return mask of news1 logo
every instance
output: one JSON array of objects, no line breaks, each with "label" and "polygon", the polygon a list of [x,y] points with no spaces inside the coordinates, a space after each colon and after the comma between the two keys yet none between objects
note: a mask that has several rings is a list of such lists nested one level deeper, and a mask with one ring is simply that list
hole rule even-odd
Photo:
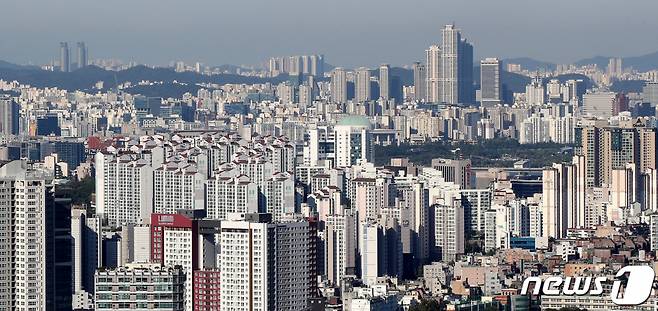
[{"label": "news1 logo", "polygon": [[[649,266],[625,266],[616,273],[611,292],[610,298],[614,304],[621,306],[636,306],[645,303],[650,296],[652,289],[655,276],[655,271]],[[562,295],[566,296],[599,295],[603,295],[603,283],[609,282],[606,277],[568,277],[552,276],[543,280],[538,277],[530,277],[525,280],[522,287],[521,294],[527,295],[530,284],[534,282],[534,286],[532,294],[537,295],[557,296]],[[626,279],[625,286],[622,287],[623,283],[622,278]]]}]

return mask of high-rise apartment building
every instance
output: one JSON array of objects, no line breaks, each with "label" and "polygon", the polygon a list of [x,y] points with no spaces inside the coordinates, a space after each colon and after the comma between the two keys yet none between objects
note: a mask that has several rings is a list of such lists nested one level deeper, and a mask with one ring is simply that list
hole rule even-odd
[{"label": "high-rise apartment building", "polygon": [[356,70],[355,87],[355,101],[360,103],[368,101],[372,99],[372,94],[370,78],[371,77],[370,70],[364,67],[361,67]]},{"label": "high-rise apartment building", "polygon": [[461,31],[453,24],[445,26],[442,30],[442,38],[439,85],[440,102],[451,104],[458,104],[463,103],[468,104],[472,103],[473,91],[473,46],[461,37]]},{"label": "high-rise apartment building", "polygon": [[153,170],[148,161],[144,159],[138,159],[128,154],[118,156],[110,154],[97,153],[95,157],[96,169],[96,214],[108,220],[108,225],[116,227],[126,224],[137,224],[150,217],[153,207]]},{"label": "high-rise apartment building", "polygon": [[448,261],[455,260],[458,254],[464,254],[464,210],[459,198],[449,198],[443,202],[431,206],[434,212],[434,245],[438,257],[443,261]]},{"label": "high-rise apartment building", "polygon": [[207,217],[211,219],[220,220],[225,220],[230,213],[254,213],[258,211],[258,198],[259,194],[258,187],[255,183],[251,182],[247,176],[229,176],[222,174],[217,174],[215,177],[207,181],[206,188],[206,203]]},{"label": "high-rise apartment building", "polygon": [[610,58],[609,61],[608,65],[607,70],[608,77],[613,78],[620,78],[623,73],[622,58]]},{"label": "high-rise apartment building", "polygon": [[19,135],[20,115],[20,105],[7,96],[0,96],[0,136],[8,137],[12,135]]},{"label": "high-rise apartment building", "polygon": [[173,214],[179,209],[203,209],[205,197],[204,194],[204,186],[206,179],[206,174],[199,172],[198,166],[185,162],[178,162],[170,161],[153,170],[153,212],[158,213]]},{"label": "high-rise apartment building", "polygon": [[426,52],[426,97],[428,102],[436,103],[441,101],[440,93],[441,91],[440,83],[441,79],[441,64],[442,66],[441,57],[441,48],[436,45],[431,45]]},{"label": "high-rise apartment building", "polygon": [[88,51],[85,42],[77,42],[77,67],[78,69],[86,67],[88,64]]},{"label": "high-rise apartment building", "polygon": [[60,45],[60,71],[63,72],[69,72],[71,71],[70,60],[70,50],[67,42],[61,42]]},{"label": "high-rise apartment building", "polygon": [[204,210],[179,210],[179,214],[152,214],[150,222],[151,236],[151,262],[167,267],[180,266],[185,274],[184,306],[187,311],[194,311],[195,299],[198,295],[194,291],[194,272],[206,268],[213,269],[217,267],[216,248],[216,236],[219,232],[220,221],[203,219],[206,215]]},{"label": "high-rise apartment building", "polygon": [[0,167],[0,232],[2,237],[0,243],[0,310],[33,310],[37,311],[56,310],[72,310],[71,300],[73,296],[71,256],[73,244],[71,240],[71,203],[69,199],[54,199],[53,177],[46,172],[30,166],[22,160],[17,160]]},{"label": "high-rise apartment building", "polygon": [[545,89],[539,77],[537,77],[532,80],[530,84],[526,85],[526,90],[525,95],[526,99],[526,103],[530,105],[543,105],[545,102]]},{"label": "high-rise apartment building", "polygon": [[338,67],[333,70],[331,76],[331,99],[333,103],[337,103],[342,104],[347,103],[348,96],[347,91],[347,76],[346,71],[342,68]]},{"label": "high-rise apartment building", "polygon": [[543,225],[544,231],[542,236],[546,238],[552,237],[557,239],[566,237],[567,229],[584,227],[586,218],[585,195],[586,184],[585,181],[585,159],[581,156],[575,156],[571,164],[564,163],[560,164],[555,164],[550,168],[544,169],[542,180],[543,185],[542,204]]},{"label": "high-rise apartment building", "polygon": [[75,295],[74,300],[74,306],[78,304],[77,300],[85,301],[89,295],[94,295],[94,276],[96,269],[102,266],[102,233],[101,220],[89,214],[85,208],[75,208],[71,210],[71,235],[73,242],[73,251],[72,255],[73,267],[73,290]]},{"label": "high-rise apartment building", "polygon": [[390,70],[390,66],[387,64],[382,64],[379,68],[379,90],[380,98],[384,100],[389,100],[391,97],[391,87]]},{"label": "high-rise apartment building", "polygon": [[314,295],[312,281],[316,276],[314,254],[316,250],[312,234],[316,234],[307,220],[279,223],[271,223],[271,214],[246,214],[243,219],[227,220],[222,222],[219,236],[221,248],[220,254],[221,310],[302,310],[309,307],[310,298]]}]

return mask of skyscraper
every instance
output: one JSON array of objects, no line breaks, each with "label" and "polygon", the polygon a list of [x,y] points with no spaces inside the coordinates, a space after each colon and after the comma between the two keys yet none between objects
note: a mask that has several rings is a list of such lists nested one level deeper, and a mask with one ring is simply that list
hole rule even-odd
[{"label": "skyscraper", "polygon": [[85,44],[85,42],[77,42],[77,63],[78,69],[86,67],[88,64],[88,59],[87,48]]},{"label": "skyscraper", "polygon": [[623,72],[622,62],[622,58],[611,58],[610,57],[609,62],[607,69],[608,75],[611,78],[617,78],[621,76]]},{"label": "skyscraper", "polygon": [[70,208],[70,199],[54,199],[53,177],[45,171],[28,166],[26,162],[19,160],[6,164],[0,168],[0,224],[0,263],[0,310],[71,310],[71,301],[73,294],[72,278],[73,274],[70,258],[72,252]]},{"label": "skyscraper", "polygon": [[7,137],[11,135],[17,135],[19,132],[20,106],[9,97],[0,97],[0,136],[4,136]]},{"label": "skyscraper", "polygon": [[370,69],[363,67],[359,67],[356,72],[355,91],[355,98],[356,102],[365,102],[371,100]]},{"label": "skyscraper", "polygon": [[500,75],[502,71],[502,62],[496,58],[487,58],[482,60],[480,64],[481,73],[480,86],[481,94],[481,106],[486,107],[494,106],[501,103],[501,82]]},{"label": "skyscraper", "polygon": [[431,45],[426,52],[426,85],[425,89],[426,93],[426,101],[435,103],[441,101],[440,94],[441,63],[441,49],[436,45]]},{"label": "skyscraper", "polygon": [[439,87],[440,101],[448,104],[471,103],[473,99],[473,46],[464,39],[461,38],[461,33],[459,29],[455,28],[454,24],[444,26],[442,30],[442,40],[439,80]]},{"label": "skyscraper", "polygon": [[220,282],[221,310],[303,310],[308,308],[309,300],[314,294],[313,282],[316,275],[316,260],[314,256],[316,250],[315,237],[317,233],[310,222],[305,220],[281,223],[271,223],[271,214],[248,214],[242,219],[222,221],[219,236],[221,246],[220,255]]},{"label": "skyscraper", "polygon": [[389,100],[391,96],[390,91],[390,66],[387,64],[382,64],[379,69],[379,88],[380,98],[384,100]]},{"label": "skyscraper", "polygon": [[459,45],[461,41],[461,34],[459,30],[454,27],[454,25],[446,25],[442,30],[442,39],[440,71],[439,90],[440,96],[439,101],[445,103],[454,104],[459,102],[459,84]]},{"label": "skyscraper", "polygon": [[332,102],[337,103],[347,103],[347,76],[345,71],[342,67],[338,67],[333,70],[331,78],[331,94]]},{"label": "skyscraper", "polygon": [[426,78],[427,74],[425,65],[419,62],[415,62],[412,67],[414,75],[414,99],[418,101],[426,101],[426,90],[427,85]]},{"label": "skyscraper", "polygon": [[458,86],[459,93],[458,98],[458,103],[470,104],[474,102],[473,72],[473,45],[469,43],[466,39],[462,39],[459,46],[459,63]]},{"label": "skyscraper", "polygon": [[70,51],[67,42],[60,42],[60,71],[63,72],[70,72]]}]

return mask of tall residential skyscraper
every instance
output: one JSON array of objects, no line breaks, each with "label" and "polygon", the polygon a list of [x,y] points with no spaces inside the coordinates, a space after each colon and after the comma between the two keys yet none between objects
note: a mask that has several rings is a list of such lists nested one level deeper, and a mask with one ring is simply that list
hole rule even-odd
[{"label": "tall residential skyscraper", "polygon": [[17,135],[19,132],[20,106],[9,97],[0,97],[0,137],[2,136],[7,137],[11,135]]},{"label": "tall residential skyscraper", "polygon": [[607,69],[608,75],[611,78],[616,78],[620,77],[623,73],[622,60],[621,58],[611,58],[610,57],[609,62]]},{"label": "tall residential skyscraper", "polygon": [[469,103],[473,102],[473,46],[464,39],[461,38],[461,33],[459,29],[455,28],[454,24],[444,26],[442,30],[442,40],[439,81],[439,87],[440,101],[448,104]]},{"label": "tall residential skyscraper", "polygon": [[222,221],[219,236],[221,248],[219,255],[221,287],[220,285],[221,310],[304,310],[309,308],[309,302],[316,290],[313,284],[317,275],[316,263],[317,233],[313,223],[304,220],[281,223],[271,223],[271,214],[246,214],[243,219]]},{"label": "tall residential skyscraper", "polygon": [[77,63],[78,69],[86,67],[88,64],[88,57],[87,48],[85,42],[77,42]]},{"label": "tall residential skyscraper", "polygon": [[356,102],[365,102],[371,100],[371,92],[370,77],[371,77],[369,68],[361,67],[356,70],[355,93],[355,98]]},{"label": "tall residential skyscraper", "polygon": [[482,60],[480,64],[481,73],[480,86],[481,94],[481,106],[486,107],[494,106],[501,103],[501,82],[502,62],[496,58],[487,58]]},{"label": "tall residential skyscraper", "polygon": [[440,97],[439,101],[445,103],[454,104],[459,102],[459,47],[461,40],[461,34],[459,30],[454,27],[454,25],[446,25],[442,30],[442,36],[441,59],[440,72],[439,89]]},{"label": "tall residential skyscraper", "polygon": [[418,101],[425,101],[426,99],[427,82],[426,80],[427,74],[425,65],[419,62],[415,62],[412,67],[414,76],[414,99]]},{"label": "tall residential skyscraper", "polygon": [[71,67],[70,66],[70,52],[69,47],[67,42],[60,42],[60,71],[63,72],[70,72]]},{"label": "tall residential skyscraper", "polygon": [[426,52],[426,100],[429,102],[441,102],[440,93],[441,64],[441,49],[436,45],[431,45]]},{"label": "tall residential skyscraper", "polygon": [[332,72],[331,79],[331,96],[332,102],[337,103],[347,103],[347,77],[345,69],[340,67],[336,67]]},{"label": "tall residential skyscraper", "polygon": [[382,64],[379,69],[379,89],[380,97],[384,100],[389,100],[391,96],[390,91],[390,66],[387,64]]},{"label": "tall residential skyscraper", "polygon": [[572,164],[563,163],[559,164],[555,164],[550,168],[543,169],[542,186],[542,212],[544,220],[543,238],[565,238],[568,228],[582,227],[585,222],[585,176],[584,157],[580,156],[575,156]]},{"label": "tall residential skyscraper", "polygon": [[530,84],[526,85],[526,103],[530,105],[540,105],[544,104],[545,100],[545,89],[542,83],[541,78],[535,77]]},{"label": "tall residential skyscraper", "polygon": [[138,224],[149,217],[153,209],[153,170],[146,160],[133,158],[127,155],[117,156],[110,154],[97,153],[95,157],[96,170],[96,214],[107,219],[108,225],[115,227],[127,224]]},{"label": "tall residential skyscraper", "polygon": [[0,237],[0,290],[0,310],[72,310],[71,301],[73,296],[71,255],[73,244],[71,240],[70,199],[54,199],[54,189],[53,178],[45,171],[29,166],[25,161],[17,160],[0,167]]}]

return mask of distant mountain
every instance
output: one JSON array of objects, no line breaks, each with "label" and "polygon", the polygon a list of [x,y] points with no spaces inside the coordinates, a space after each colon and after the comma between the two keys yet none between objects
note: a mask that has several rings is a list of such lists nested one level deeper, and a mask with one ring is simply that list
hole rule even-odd
[{"label": "distant mountain", "polygon": [[[632,57],[626,57],[622,58],[623,67],[631,67],[636,70],[643,71],[658,70],[658,52],[655,52],[644,55]],[[599,68],[604,69],[608,66],[609,60],[613,56],[596,56],[596,57],[580,60],[574,64],[581,66],[591,64],[596,64]]]},{"label": "distant mountain", "polygon": [[[30,68],[5,66],[0,68],[0,79],[9,80],[14,80],[37,87],[56,87],[70,91],[77,90],[83,90],[88,91],[92,90],[97,82],[103,82],[105,90],[116,87],[116,83],[130,82],[134,85],[141,81],[162,81],[164,86],[171,85],[176,81],[176,92],[166,92],[177,98],[186,92],[194,92],[199,88],[196,83],[208,83],[221,84],[240,83],[250,84],[271,82],[277,84],[288,79],[287,75],[282,75],[272,78],[248,77],[234,74],[204,75],[193,72],[185,72],[179,73],[169,68],[152,68],[144,66],[138,66],[120,71],[110,71],[94,66],[90,66],[68,73]],[[126,92],[136,93],[151,88],[150,86],[135,86],[133,90],[129,88]]]},{"label": "distant mountain", "polygon": [[503,60],[503,64],[521,64],[522,69],[532,71],[542,70],[551,71],[556,69],[556,65],[552,63],[542,61],[526,57],[521,57],[517,58],[511,58]]},{"label": "distant mountain", "polygon": [[580,60],[575,63],[576,66],[582,66],[596,64],[598,68],[600,68],[604,69],[607,67],[609,60],[610,57],[604,56],[597,56],[593,57]]},{"label": "distant mountain", "polygon": [[0,69],[39,69],[39,68],[35,66],[19,65],[8,62],[1,60],[0,61]]},{"label": "distant mountain", "polygon": [[623,58],[622,62],[624,67],[632,67],[637,70],[642,71],[647,71],[654,70],[658,69],[658,51],[656,52],[640,56]]},{"label": "distant mountain", "polygon": [[[521,93],[525,92],[526,85],[530,83],[532,79],[529,77],[519,74],[508,72],[504,70],[501,74],[501,83],[505,86],[508,91],[516,93]],[[563,75],[559,75],[551,79],[556,79],[563,83],[569,80],[576,80],[580,79],[584,81],[583,82],[586,88],[591,88],[593,85],[592,81],[586,76],[578,74],[567,74]],[[480,85],[480,67],[474,67],[474,82],[476,85]],[[545,85],[549,79],[544,79],[543,82]]]}]

